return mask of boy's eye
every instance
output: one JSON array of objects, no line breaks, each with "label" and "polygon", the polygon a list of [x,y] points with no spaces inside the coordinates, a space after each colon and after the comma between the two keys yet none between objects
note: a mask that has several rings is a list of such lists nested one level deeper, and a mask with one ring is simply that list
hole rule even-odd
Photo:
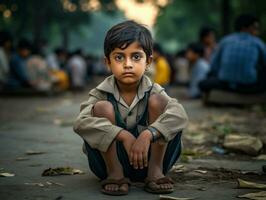
[{"label": "boy's eye", "polygon": [[115,58],[116,61],[123,61],[124,57],[121,55],[116,55]]},{"label": "boy's eye", "polygon": [[132,59],[137,61],[141,59],[142,58],[141,55],[137,54],[134,54],[132,58],[134,58]]}]

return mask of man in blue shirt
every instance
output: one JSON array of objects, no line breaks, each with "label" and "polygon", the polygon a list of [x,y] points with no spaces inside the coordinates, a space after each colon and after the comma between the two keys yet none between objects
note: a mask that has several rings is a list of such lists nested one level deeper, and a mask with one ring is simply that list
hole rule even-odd
[{"label": "man in blue shirt", "polygon": [[259,23],[257,18],[253,16],[245,14],[238,17],[235,23],[236,33],[231,34],[222,39],[216,51],[213,56],[211,63],[211,71],[208,78],[200,83],[201,90],[207,92],[213,89],[217,89],[228,90],[241,93],[259,93],[265,91],[266,67],[266,48],[264,42],[257,37],[259,33]]},{"label": "man in blue shirt", "polygon": [[19,41],[17,49],[17,52],[12,55],[10,63],[10,71],[8,83],[6,88],[10,90],[25,88],[30,88],[34,85],[30,78],[28,74],[26,63],[26,61],[31,52],[31,45],[29,41],[25,39],[23,39]]}]

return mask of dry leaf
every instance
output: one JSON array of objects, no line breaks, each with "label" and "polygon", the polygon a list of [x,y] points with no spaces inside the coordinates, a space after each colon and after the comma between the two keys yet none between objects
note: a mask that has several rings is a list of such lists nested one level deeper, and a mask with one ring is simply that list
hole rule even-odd
[{"label": "dry leaf", "polygon": [[37,155],[44,154],[47,152],[37,151],[30,150],[26,151],[26,154],[29,155]]},{"label": "dry leaf", "polygon": [[237,196],[240,198],[245,198],[253,200],[266,200],[266,191],[262,191],[260,192],[250,193],[243,195]]},{"label": "dry leaf", "polygon": [[169,196],[161,195],[159,196],[160,200],[192,200],[196,198],[182,198]]},{"label": "dry leaf", "polygon": [[84,174],[84,172],[78,169],[70,168],[72,167],[59,167],[57,168],[50,168],[43,171],[42,176],[51,176],[66,175]]},{"label": "dry leaf", "polygon": [[4,172],[5,173],[0,173],[0,177],[14,177],[15,175],[15,174]]},{"label": "dry leaf", "polygon": [[194,172],[201,173],[202,174],[206,174],[208,172],[204,170],[194,170]]},{"label": "dry leaf", "polygon": [[23,183],[26,185],[37,186],[43,187],[46,186],[42,183]]},{"label": "dry leaf", "polygon": [[23,157],[19,157],[15,159],[17,160],[15,161],[24,161],[29,160],[29,158]]},{"label": "dry leaf", "polygon": [[51,181],[47,181],[47,183],[46,181],[47,185],[54,185],[52,184],[60,186],[64,186],[65,185],[57,182]]},{"label": "dry leaf", "polygon": [[242,188],[257,189],[266,189],[266,184],[262,184],[253,182],[246,181],[241,179],[236,180],[238,181],[238,188]]}]

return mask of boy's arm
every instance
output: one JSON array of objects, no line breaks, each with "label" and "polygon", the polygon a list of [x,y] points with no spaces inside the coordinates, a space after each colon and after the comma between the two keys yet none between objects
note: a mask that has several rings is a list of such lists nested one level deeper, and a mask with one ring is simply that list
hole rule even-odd
[{"label": "boy's arm", "polygon": [[150,125],[152,127],[159,131],[165,141],[167,142],[173,139],[178,132],[181,131],[187,126],[188,122],[188,117],[182,105],[174,98],[169,97],[161,87],[156,84],[157,85],[154,85],[155,89],[154,93],[158,93],[168,98],[168,102],[163,113],[159,116],[155,122]]},{"label": "boy's arm", "polygon": [[113,125],[108,119],[104,118],[94,117],[92,115],[93,105],[94,107],[95,103],[101,100],[107,100],[100,95],[94,90],[93,89],[90,93],[88,101],[82,103],[81,105],[80,112],[75,122],[73,127],[74,131],[78,134],[93,148],[95,148],[101,151],[106,152],[110,144],[111,144],[118,134],[122,129],[123,128]]}]

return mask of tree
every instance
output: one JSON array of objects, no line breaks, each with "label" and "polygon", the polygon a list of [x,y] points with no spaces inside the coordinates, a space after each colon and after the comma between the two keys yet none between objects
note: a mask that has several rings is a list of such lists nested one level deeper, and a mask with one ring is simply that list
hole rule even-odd
[{"label": "tree", "polygon": [[[62,36],[62,43],[66,48],[68,45],[69,32],[78,28],[82,24],[89,24],[90,20],[90,14],[94,8],[88,3],[91,1],[67,0],[44,0],[46,1],[27,0],[23,1],[19,0],[2,0],[0,6],[2,13],[4,17],[0,21],[0,25],[4,28],[9,30],[15,35],[19,37],[28,36],[32,37],[34,42],[37,44],[48,37],[52,26],[56,24],[60,28]],[[113,13],[115,9],[115,3],[111,0],[100,0],[98,9],[102,9],[104,11],[109,14]],[[12,14],[4,16],[4,14],[8,12]]]}]

